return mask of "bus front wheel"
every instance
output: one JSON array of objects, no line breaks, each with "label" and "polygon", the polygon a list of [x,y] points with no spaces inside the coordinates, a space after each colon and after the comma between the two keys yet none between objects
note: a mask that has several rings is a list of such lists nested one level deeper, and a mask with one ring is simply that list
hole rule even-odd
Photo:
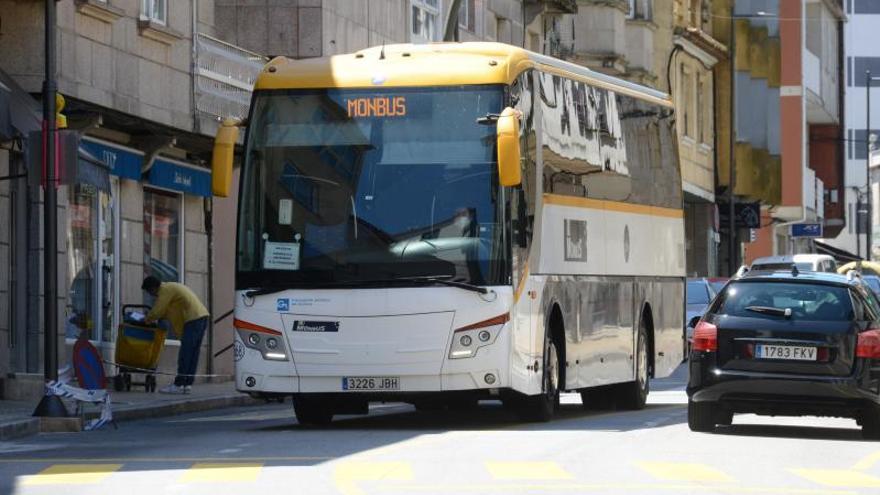
[{"label": "bus front wheel", "polygon": [[294,411],[298,422],[303,425],[321,426],[329,424],[332,421],[333,413],[327,406],[313,399],[301,395],[293,398],[293,403]]},{"label": "bus front wheel", "polygon": [[519,411],[521,418],[527,421],[547,422],[552,418],[559,406],[560,392],[560,361],[556,344],[550,337],[546,335],[545,340],[542,374],[543,385],[541,394],[534,396],[528,396],[523,398]]}]

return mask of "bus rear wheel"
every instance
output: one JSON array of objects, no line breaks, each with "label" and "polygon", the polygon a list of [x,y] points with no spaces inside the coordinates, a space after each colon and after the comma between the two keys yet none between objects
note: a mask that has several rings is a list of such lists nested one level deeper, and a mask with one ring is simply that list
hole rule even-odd
[{"label": "bus rear wheel", "polygon": [[318,426],[328,425],[332,420],[333,416],[333,412],[325,405],[314,399],[300,395],[293,398],[293,403],[294,411],[298,422],[303,425]]},{"label": "bus rear wheel", "polygon": [[550,421],[559,407],[560,393],[560,361],[556,344],[548,335],[545,339],[545,344],[542,374],[543,385],[541,395],[523,397],[520,407],[519,414],[521,418],[527,421],[542,422]]},{"label": "bus rear wheel", "polygon": [[635,410],[639,410],[645,407],[647,398],[649,391],[649,382],[650,378],[649,363],[647,348],[647,332],[646,325],[643,319],[639,327],[637,338],[635,358],[635,381],[624,383],[617,386],[618,402],[619,406],[624,409]]}]

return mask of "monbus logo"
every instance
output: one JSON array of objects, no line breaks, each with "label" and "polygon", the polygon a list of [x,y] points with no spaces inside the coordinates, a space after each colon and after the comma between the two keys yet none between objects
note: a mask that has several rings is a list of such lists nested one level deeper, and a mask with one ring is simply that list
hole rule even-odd
[{"label": "monbus logo", "polygon": [[402,96],[390,97],[381,96],[379,97],[368,97],[350,99],[346,100],[347,115],[352,118],[373,117],[396,117],[405,116],[407,111],[406,106],[406,98]]}]

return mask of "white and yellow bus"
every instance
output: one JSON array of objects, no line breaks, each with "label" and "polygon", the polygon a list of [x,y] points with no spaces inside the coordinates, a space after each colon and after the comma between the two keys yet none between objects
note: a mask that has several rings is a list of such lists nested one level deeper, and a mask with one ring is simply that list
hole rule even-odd
[{"label": "white and yellow bus", "polygon": [[[644,407],[650,378],[667,376],[681,362],[685,265],[682,196],[672,106],[665,94],[569,63],[496,42],[379,46],[352,54],[305,60],[273,59],[256,82],[245,142],[240,183],[236,265],[235,350],[237,389],[258,396],[292,396],[298,421],[325,424],[336,414],[365,413],[370,401],[404,401],[425,408],[472,404],[481,399],[499,399],[529,419],[548,420],[558,407],[560,391],[579,391],[587,404],[616,404],[634,409]],[[215,193],[228,193],[237,126],[227,122],[218,133],[214,161]]]}]

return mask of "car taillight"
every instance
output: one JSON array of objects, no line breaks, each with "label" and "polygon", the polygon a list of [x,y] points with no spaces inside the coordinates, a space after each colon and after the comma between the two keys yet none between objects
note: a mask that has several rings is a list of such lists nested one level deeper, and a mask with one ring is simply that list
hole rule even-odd
[{"label": "car taillight", "polygon": [[880,329],[870,329],[864,332],[863,332],[858,335],[856,350],[856,356],[860,358],[880,359]]},{"label": "car taillight", "polygon": [[828,362],[830,359],[830,351],[828,347],[817,347],[817,362]]},{"label": "car taillight", "polygon": [[712,352],[717,351],[717,327],[714,325],[704,321],[700,321],[694,330],[693,337],[692,350],[697,351],[708,351]]}]

